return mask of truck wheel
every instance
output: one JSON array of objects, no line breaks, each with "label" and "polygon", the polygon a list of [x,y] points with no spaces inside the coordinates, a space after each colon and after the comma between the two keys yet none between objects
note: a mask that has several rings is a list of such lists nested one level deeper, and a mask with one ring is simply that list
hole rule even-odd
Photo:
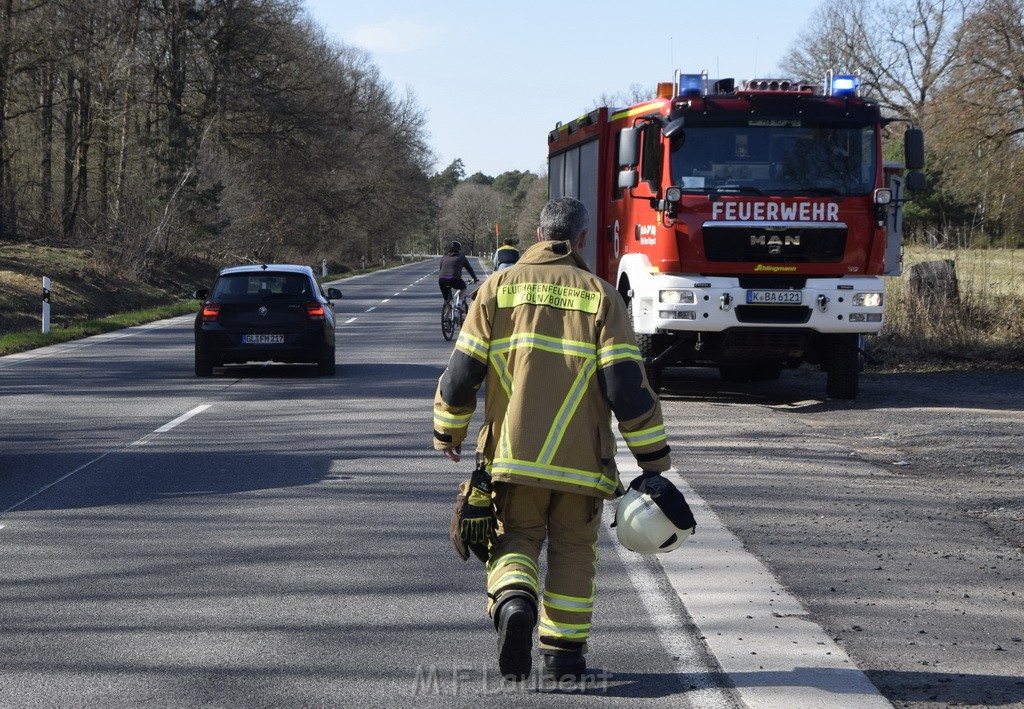
[{"label": "truck wheel", "polygon": [[826,392],[828,397],[832,399],[855,399],[859,392],[860,353],[858,336],[841,334],[830,336],[826,364]]},{"label": "truck wheel", "polygon": [[657,335],[639,334],[635,331],[631,300],[626,300],[626,306],[630,321],[630,325],[633,329],[637,346],[644,364],[644,368],[650,387],[656,395],[660,394],[662,381],[661,368],[651,363],[652,359],[662,352],[658,348],[663,344]]}]

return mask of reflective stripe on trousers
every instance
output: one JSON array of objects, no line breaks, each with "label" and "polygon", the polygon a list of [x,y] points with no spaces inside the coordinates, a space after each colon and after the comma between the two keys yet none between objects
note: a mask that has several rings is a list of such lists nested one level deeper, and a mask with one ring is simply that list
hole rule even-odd
[{"label": "reflective stripe on trousers", "polygon": [[517,484],[495,482],[496,507],[499,524],[498,545],[494,548],[488,570],[489,612],[493,612],[494,603],[507,591],[531,589],[536,594],[538,559],[544,540],[548,541],[546,573],[539,611],[539,644],[540,648],[559,649],[567,643],[584,646],[589,637],[595,594],[594,580],[598,558],[597,545],[603,500],[595,497]]}]

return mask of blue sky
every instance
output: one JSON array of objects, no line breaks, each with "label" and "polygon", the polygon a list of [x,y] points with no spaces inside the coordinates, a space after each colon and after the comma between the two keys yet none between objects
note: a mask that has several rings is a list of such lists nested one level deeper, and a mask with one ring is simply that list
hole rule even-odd
[{"label": "blue sky", "polygon": [[546,169],[546,134],[559,121],[565,122],[593,108],[599,96],[627,92],[633,83],[653,87],[660,81],[671,81],[674,68],[691,74],[707,70],[712,77],[744,79],[777,74],[775,70],[822,0],[788,0],[784,3],[752,0],[720,0],[712,3],[689,0],[667,0],[642,5],[602,0],[572,4],[526,0],[499,3],[486,0],[386,0],[374,3],[304,0],[309,14],[333,39],[368,50],[382,75],[400,94],[410,89],[427,115],[430,142],[436,157],[435,170],[441,170],[457,157],[463,160],[468,175],[479,171],[491,176],[513,169],[541,173]]}]

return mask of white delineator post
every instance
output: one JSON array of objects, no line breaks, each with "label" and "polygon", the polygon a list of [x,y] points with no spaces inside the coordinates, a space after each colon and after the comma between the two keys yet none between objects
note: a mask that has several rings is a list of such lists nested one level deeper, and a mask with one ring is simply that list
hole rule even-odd
[{"label": "white delineator post", "polygon": [[49,277],[42,277],[42,284],[43,291],[42,296],[42,334],[49,334],[50,330],[50,292],[51,282]]}]

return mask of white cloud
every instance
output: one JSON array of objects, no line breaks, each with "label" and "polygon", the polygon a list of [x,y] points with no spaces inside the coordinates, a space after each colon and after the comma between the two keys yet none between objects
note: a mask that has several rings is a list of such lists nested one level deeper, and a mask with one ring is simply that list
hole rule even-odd
[{"label": "white cloud", "polygon": [[375,53],[401,53],[423,49],[435,46],[447,31],[444,27],[426,25],[403,19],[394,19],[383,22],[358,26],[346,33],[345,40]]}]

